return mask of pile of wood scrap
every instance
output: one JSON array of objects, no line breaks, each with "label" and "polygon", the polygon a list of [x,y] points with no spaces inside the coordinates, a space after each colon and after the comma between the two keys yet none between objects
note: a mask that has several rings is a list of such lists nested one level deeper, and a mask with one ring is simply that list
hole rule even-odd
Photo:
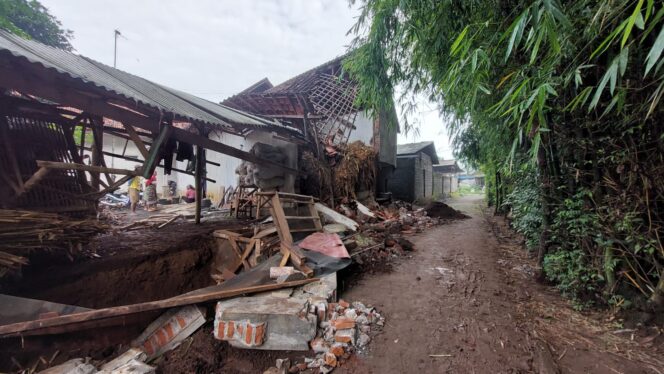
[{"label": "pile of wood scrap", "polygon": [[257,226],[253,229],[239,230],[240,231],[218,230],[214,231],[213,234],[217,241],[217,249],[213,263],[211,272],[211,276],[216,283],[219,284],[234,277],[239,270],[249,270],[273,254],[279,251],[278,247],[279,239],[275,225],[268,225],[266,226]]},{"label": "pile of wood scrap", "polygon": [[186,218],[193,218],[195,215],[195,204],[176,204],[160,208],[160,213],[178,215],[182,216]]},{"label": "pile of wood scrap", "polygon": [[121,227],[116,230],[121,231],[130,231],[142,229],[147,228],[153,228],[160,229],[174,222],[183,216],[178,214],[164,213],[155,214],[143,219],[135,221],[127,225]]},{"label": "pile of wood scrap", "polygon": [[80,250],[83,244],[96,234],[106,231],[111,227],[94,219],[73,219],[64,217],[57,214],[18,210],[0,210],[0,276],[6,274],[9,270],[17,268],[28,263],[26,255],[35,250],[66,250],[72,253]]}]

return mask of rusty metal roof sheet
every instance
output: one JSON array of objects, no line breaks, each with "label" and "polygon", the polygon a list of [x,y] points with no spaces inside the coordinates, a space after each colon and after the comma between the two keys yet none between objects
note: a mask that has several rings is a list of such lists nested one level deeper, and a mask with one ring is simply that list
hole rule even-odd
[{"label": "rusty metal roof sheet", "polygon": [[262,127],[269,126],[288,128],[275,120],[262,118],[173,89],[155,83],[145,79],[111,67],[85,57],[13,35],[5,31],[0,30],[0,58],[21,58],[45,68],[95,86],[113,94],[160,111],[166,114],[172,114],[181,118],[210,125],[222,126],[239,125]]}]

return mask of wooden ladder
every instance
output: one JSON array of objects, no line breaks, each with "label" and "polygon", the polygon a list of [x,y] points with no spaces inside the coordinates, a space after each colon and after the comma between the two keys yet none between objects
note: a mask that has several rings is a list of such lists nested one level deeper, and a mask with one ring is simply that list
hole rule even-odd
[{"label": "wooden ladder", "polygon": [[[268,205],[281,242],[280,250],[283,255],[280,266],[285,266],[289,259],[294,265],[308,277],[313,275],[313,270],[305,265],[305,257],[303,253],[294,243],[292,235],[293,232],[323,232],[322,222],[315,207],[315,202],[314,197],[289,193],[277,192],[260,192],[256,194],[258,198],[257,204],[256,217],[260,217],[260,209]],[[287,216],[284,211],[284,202],[296,206],[306,205],[307,216]],[[293,221],[308,221],[312,222],[312,227],[291,229],[289,223]]]}]

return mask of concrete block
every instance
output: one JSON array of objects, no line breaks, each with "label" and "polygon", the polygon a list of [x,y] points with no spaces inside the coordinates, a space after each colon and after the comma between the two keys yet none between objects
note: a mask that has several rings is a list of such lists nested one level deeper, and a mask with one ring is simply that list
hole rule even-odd
[{"label": "concrete block", "polygon": [[301,296],[309,298],[313,297],[326,300],[332,302],[336,301],[337,295],[337,273],[335,272],[321,277],[319,281],[309,283],[295,291],[293,296]]},{"label": "concrete block", "polygon": [[242,297],[218,302],[216,307],[215,320],[215,338],[228,341],[232,345],[239,348],[248,348],[246,340],[242,341],[235,336],[231,337],[227,334],[220,334],[219,324],[240,321],[244,321],[254,324],[265,323],[264,339],[262,344],[250,348],[268,350],[291,350],[304,351],[309,350],[309,342],[316,336],[317,319],[316,315],[309,313],[309,303],[307,299],[293,297],[289,298],[280,298],[268,296],[255,297]]},{"label": "concrete block", "polygon": [[194,305],[178,308],[174,308],[167,311],[151,324],[146,329],[139,337],[132,342],[132,346],[138,347],[146,353],[148,361],[170,350],[175,348],[185,339],[192,334],[201,326],[205,323],[205,316],[203,311]]},{"label": "concrete block", "polygon": [[288,266],[285,266],[281,267],[270,267],[269,271],[270,273],[270,278],[272,279],[276,279],[284,275],[290,275],[295,273],[296,272],[294,268],[295,267]]}]

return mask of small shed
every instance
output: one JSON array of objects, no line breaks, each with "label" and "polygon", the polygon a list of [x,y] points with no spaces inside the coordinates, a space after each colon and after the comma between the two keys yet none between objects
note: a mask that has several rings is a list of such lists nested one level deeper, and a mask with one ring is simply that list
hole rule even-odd
[{"label": "small shed", "polygon": [[434,142],[428,141],[424,142],[397,145],[397,167],[388,182],[388,188],[394,198],[411,202],[414,201],[434,197],[434,178],[432,165],[438,162],[438,157],[436,153]]},{"label": "small shed", "polygon": [[450,160],[441,160],[437,165],[433,165],[434,173],[439,175],[442,180],[442,191],[441,191],[444,196],[448,196],[452,193],[458,191],[459,181],[459,175],[465,171],[461,169],[456,160],[452,159]]}]

